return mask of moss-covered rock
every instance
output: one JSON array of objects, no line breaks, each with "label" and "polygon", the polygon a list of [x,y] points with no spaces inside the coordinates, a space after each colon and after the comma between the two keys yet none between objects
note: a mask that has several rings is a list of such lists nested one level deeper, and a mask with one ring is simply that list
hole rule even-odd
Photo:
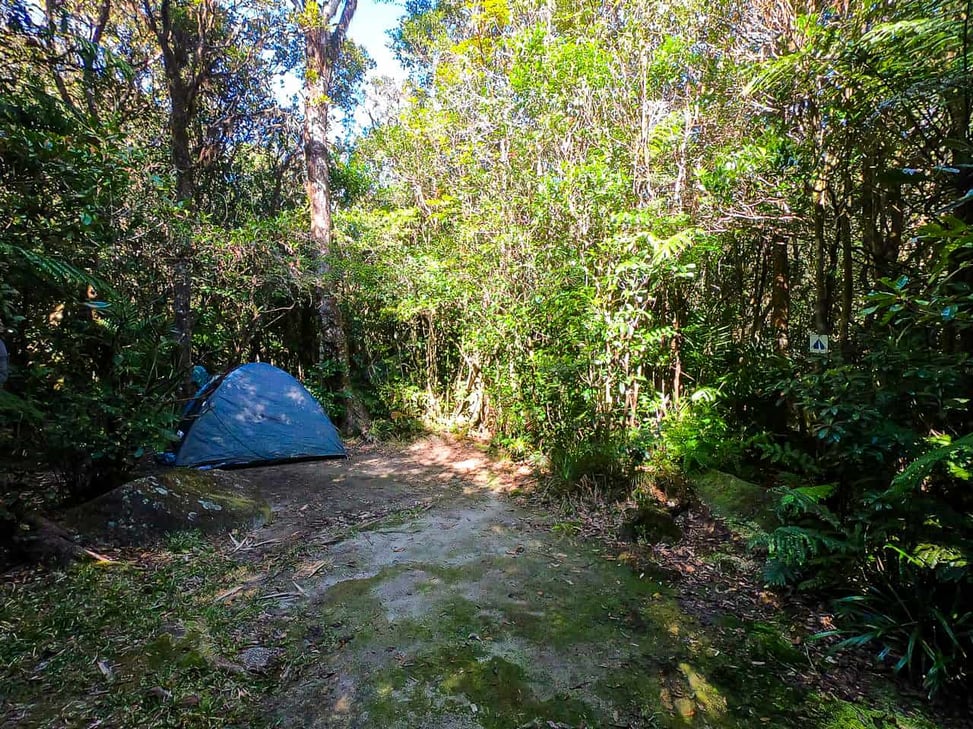
[{"label": "moss-covered rock", "polygon": [[217,533],[239,528],[254,528],[268,522],[271,517],[270,507],[242,475],[233,472],[174,469],[160,474],[144,477],[123,485],[65,513],[60,521],[88,540],[123,545],[151,543],[171,533],[188,530]]},{"label": "moss-covered rock", "polygon": [[680,529],[669,512],[656,502],[647,498],[640,501],[637,508],[631,511],[621,529],[621,536],[631,541],[641,539],[649,543],[655,544],[660,542],[675,543],[683,536]]},{"label": "moss-covered rock", "polygon": [[766,488],[746,481],[721,471],[712,470],[694,478],[693,483],[699,498],[714,514],[727,522],[728,526],[747,538],[774,530],[779,524],[773,510],[773,503]]}]

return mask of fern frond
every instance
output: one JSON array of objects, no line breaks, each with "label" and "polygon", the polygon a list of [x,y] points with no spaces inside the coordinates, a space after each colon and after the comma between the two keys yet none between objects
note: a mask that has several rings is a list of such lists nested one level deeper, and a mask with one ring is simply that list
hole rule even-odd
[{"label": "fern frond", "polygon": [[901,473],[893,480],[891,488],[887,492],[888,496],[900,498],[917,489],[936,465],[959,453],[973,454],[973,432],[961,437],[948,444],[927,452],[917,458]]},{"label": "fern frond", "polygon": [[27,264],[28,272],[35,277],[50,284],[62,286],[91,286],[103,294],[110,290],[110,286],[101,278],[65,261],[17,246],[0,242],[0,254],[8,258],[18,258]]}]

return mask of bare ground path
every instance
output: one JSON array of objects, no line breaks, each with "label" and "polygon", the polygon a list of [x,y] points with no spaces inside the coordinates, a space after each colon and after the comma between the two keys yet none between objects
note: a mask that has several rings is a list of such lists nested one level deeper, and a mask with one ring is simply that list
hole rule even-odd
[{"label": "bare ground path", "polygon": [[276,678],[275,697],[263,707],[262,722],[279,727],[762,727],[935,726],[906,715],[879,696],[868,706],[857,706],[793,685],[784,679],[805,658],[771,625],[749,626],[730,613],[704,625],[681,609],[672,589],[660,575],[635,571],[595,545],[577,540],[551,515],[517,502],[508,495],[528,478],[527,472],[493,462],[473,446],[441,438],[429,438],[402,449],[389,446],[358,449],[347,461],[302,463],[246,472],[274,506],[275,522],[237,542],[233,555],[250,568],[250,575],[228,599],[257,599],[267,604],[260,633],[271,638],[286,667]]},{"label": "bare ground path", "polygon": [[[410,445],[357,446],[346,461],[314,461],[220,474],[222,505],[273,506],[274,520],[258,529],[210,534],[185,530],[129,547],[103,546],[112,562],[77,564],[64,570],[22,567],[0,580],[0,728],[227,729],[423,728],[548,729],[731,727],[798,727],[806,729],[968,729],[967,714],[922,706],[873,669],[868,656],[835,658],[807,644],[825,614],[793,605],[786,615],[762,589],[758,566],[733,532],[703,509],[683,513],[683,540],[656,548],[613,541],[625,516],[619,508],[592,495],[570,508],[526,495],[530,472],[492,459],[474,444],[431,436]],[[220,505],[193,490],[188,501],[221,512]]]}]

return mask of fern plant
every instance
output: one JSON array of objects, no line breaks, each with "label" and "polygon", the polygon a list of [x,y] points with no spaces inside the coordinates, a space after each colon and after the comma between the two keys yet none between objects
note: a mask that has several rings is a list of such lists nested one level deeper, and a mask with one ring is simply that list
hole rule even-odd
[{"label": "fern plant", "polygon": [[767,559],[764,576],[768,584],[775,586],[794,584],[803,589],[826,585],[847,573],[862,550],[862,533],[856,528],[846,529],[837,515],[830,510],[825,501],[835,492],[834,484],[824,485],[776,489],[778,500],[776,513],[783,525],[772,532],[754,539],[751,545],[767,550]]},{"label": "fern plant", "polygon": [[930,449],[916,458],[894,480],[888,489],[871,500],[872,508],[886,516],[875,531],[875,541],[882,546],[864,569],[865,589],[838,602],[839,611],[845,616],[850,632],[844,643],[850,645],[877,644],[880,657],[895,659],[894,669],[921,679],[924,687],[931,695],[965,680],[973,653],[973,571],[969,565],[973,549],[973,525],[969,516],[973,505],[969,489],[973,467],[973,433],[954,439],[945,434],[929,438]]},{"label": "fern plant", "polygon": [[786,471],[817,476],[821,473],[814,458],[810,454],[787,441],[777,442],[767,432],[762,432],[748,440],[748,445],[753,447],[758,453],[761,461]]}]

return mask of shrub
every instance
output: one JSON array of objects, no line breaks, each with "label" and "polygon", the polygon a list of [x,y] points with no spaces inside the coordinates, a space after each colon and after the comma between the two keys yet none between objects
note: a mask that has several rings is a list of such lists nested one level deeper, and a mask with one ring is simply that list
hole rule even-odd
[{"label": "shrub", "polygon": [[551,471],[557,483],[563,487],[582,485],[595,488],[606,493],[619,495],[628,493],[635,483],[636,471],[635,464],[625,441],[620,437],[601,436],[564,443],[558,443],[551,450],[549,457]]},{"label": "shrub", "polygon": [[760,541],[769,550],[765,578],[774,585],[795,584],[799,589],[822,588],[844,595],[836,601],[845,646],[877,644],[879,658],[894,660],[894,668],[920,680],[931,695],[965,680],[973,650],[973,573],[969,565],[973,549],[973,523],[970,519],[973,496],[969,488],[973,466],[973,433],[957,439],[941,436],[930,439],[925,450],[882,491],[867,491],[842,518],[827,503],[836,490],[834,485],[779,489],[778,515],[785,524]]},{"label": "shrub", "polygon": [[738,459],[739,451],[735,439],[730,437],[730,429],[720,410],[718,400],[719,392],[711,388],[702,388],[665,415],[660,422],[658,440],[650,445],[656,458],[664,458],[677,466],[686,473],[730,464]]},{"label": "shrub", "polygon": [[863,592],[836,601],[837,611],[846,627],[841,646],[878,645],[878,659],[894,661],[894,669],[920,681],[931,696],[946,688],[960,684],[967,678],[973,646],[973,579],[965,556],[931,545],[925,545],[912,555],[892,545],[887,545],[885,558],[877,557],[862,576]]},{"label": "shrub", "polygon": [[16,373],[10,384],[17,394],[5,393],[4,401],[16,405],[20,418],[15,428],[0,432],[0,448],[9,457],[25,457],[29,463],[52,469],[64,493],[51,491],[36,495],[42,501],[56,501],[63,497],[80,498],[111,489],[123,481],[146,451],[163,447],[171,435],[173,421],[172,396],[176,383],[168,364],[171,345],[164,315],[143,317],[122,302],[115,302],[95,316],[61,323],[48,332],[48,348],[34,351],[30,368]]}]

